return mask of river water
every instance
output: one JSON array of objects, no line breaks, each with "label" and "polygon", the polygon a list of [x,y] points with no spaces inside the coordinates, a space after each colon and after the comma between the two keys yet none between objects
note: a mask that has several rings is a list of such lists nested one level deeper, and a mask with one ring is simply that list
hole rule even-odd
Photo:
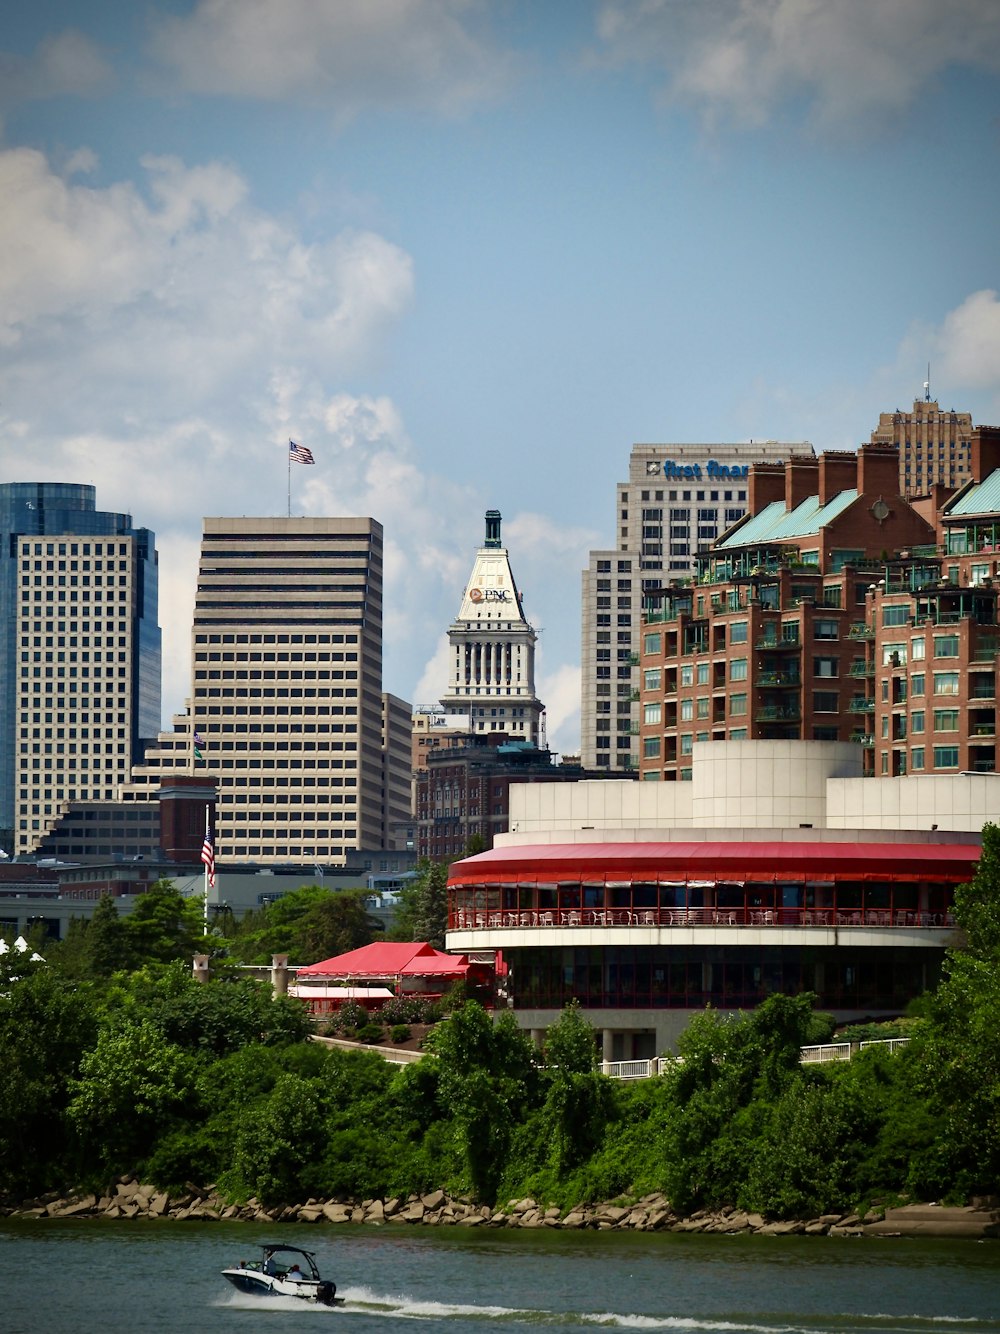
[{"label": "river water", "polygon": [[[774,1237],[494,1230],[230,1225],[148,1221],[0,1220],[0,1334],[88,1334],[92,1331],[170,1331],[268,1334],[343,1329],[350,1334],[386,1329],[391,1321],[417,1322],[423,1331],[522,1333],[533,1326],[565,1331],[608,1329],[778,1334],[970,1334],[1000,1330],[1000,1241]],[[257,1258],[256,1246],[269,1241],[314,1250],[322,1275],[334,1278],[347,1305],[334,1310],[306,1305],[292,1298],[256,1299],[235,1293],[218,1272],[234,1261]]]}]

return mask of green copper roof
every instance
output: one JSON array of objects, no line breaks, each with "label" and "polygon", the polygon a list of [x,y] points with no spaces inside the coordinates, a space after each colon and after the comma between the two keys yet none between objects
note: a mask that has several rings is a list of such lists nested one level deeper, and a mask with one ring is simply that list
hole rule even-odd
[{"label": "green copper roof", "polygon": [[983,482],[973,485],[963,494],[956,497],[954,501],[945,508],[945,517],[950,518],[965,515],[976,515],[995,514],[1000,511],[1000,468],[989,475]]},{"label": "green copper roof", "polygon": [[717,543],[714,550],[722,550],[764,545],[817,535],[819,531],[847,508],[858,496],[857,489],[849,489],[841,492],[821,507],[818,495],[807,496],[792,512],[786,512],[784,501],[775,501],[740,527],[737,532]]}]

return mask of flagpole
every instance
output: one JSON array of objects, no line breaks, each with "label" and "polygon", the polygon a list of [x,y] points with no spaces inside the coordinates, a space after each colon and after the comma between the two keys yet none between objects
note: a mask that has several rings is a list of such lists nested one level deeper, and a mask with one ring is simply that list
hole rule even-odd
[{"label": "flagpole", "polygon": [[290,517],[290,503],[291,453],[291,442],[289,441],[287,452],[287,485],[288,489],[287,494],[288,498],[287,507],[287,517]]},{"label": "flagpole", "polygon": [[[207,861],[205,861],[204,874],[204,897],[203,920],[203,935],[207,937],[209,928],[208,922],[209,916],[208,902],[209,884],[209,866]],[[206,842],[209,838],[210,832],[210,807],[207,803],[205,812],[206,822],[206,830],[205,834]]]}]

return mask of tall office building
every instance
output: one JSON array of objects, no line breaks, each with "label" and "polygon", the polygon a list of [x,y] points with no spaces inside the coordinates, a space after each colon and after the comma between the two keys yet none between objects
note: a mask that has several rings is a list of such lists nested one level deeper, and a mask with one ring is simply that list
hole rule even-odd
[{"label": "tall office building", "polygon": [[507,733],[511,738],[542,746],[543,705],[535,694],[534,671],[535,632],[525,618],[520,594],[514,581],[507,550],[501,543],[501,514],[493,509],[485,514],[485,539],[477,554],[456,621],[449,628],[450,677],[448,690],[440,702],[447,713],[468,715],[472,733]]},{"label": "tall office building", "polygon": [[880,413],[878,426],[871,434],[872,443],[897,445],[900,452],[899,489],[905,497],[925,495],[936,482],[953,488],[962,486],[970,479],[971,441],[973,427],[971,414],[941,409],[937,400],[931,400],[929,381],[925,385],[924,400],[915,400],[911,412]]},{"label": "tall office building", "polygon": [[31,854],[70,800],[110,801],[160,724],[160,632],[157,623],[157,556],[151,531],[135,528],[128,514],[97,511],[94,486],[56,483],[5,483],[0,490],[0,847],[18,854]]},{"label": "tall office building", "polygon": [[635,444],[631,451],[628,480],[616,485],[615,545],[592,553],[582,577],[581,757],[584,768],[638,769],[638,635],[644,589],[694,575],[696,556],[746,513],[748,468],[754,462],[782,462],[794,456],[814,457],[810,443],[765,441],[736,444]]},{"label": "tall office building", "polygon": [[342,859],[349,850],[382,847],[385,827],[408,818],[408,775],[386,782],[385,769],[408,760],[409,741],[401,739],[399,719],[409,717],[410,705],[382,697],[382,527],[372,518],[205,518],[193,627],[193,682],[187,711],[136,771],[128,796],[145,800],[169,768],[210,773],[218,780],[216,858],[274,862]]}]

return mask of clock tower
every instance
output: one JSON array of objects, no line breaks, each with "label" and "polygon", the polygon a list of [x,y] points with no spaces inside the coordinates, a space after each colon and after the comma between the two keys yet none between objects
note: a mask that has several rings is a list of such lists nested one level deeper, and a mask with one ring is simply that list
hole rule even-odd
[{"label": "clock tower", "polygon": [[544,707],[535,694],[534,675],[535,632],[524,616],[521,595],[515,584],[507,551],[501,540],[501,514],[495,510],[486,511],[484,544],[477,551],[469,583],[464,591],[458,616],[449,629],[449,689],[440,701],[446,712],[469,714],[471,731],[476,734],[503,733],[516,740],[543,747]]}]

